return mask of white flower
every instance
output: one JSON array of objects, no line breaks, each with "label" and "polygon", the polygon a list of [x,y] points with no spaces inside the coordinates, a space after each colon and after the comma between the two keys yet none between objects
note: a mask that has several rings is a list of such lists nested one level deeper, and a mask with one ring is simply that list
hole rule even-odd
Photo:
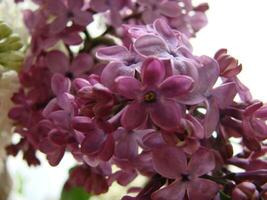
[{"label": "white flower", "polygon": [[12,131],[13,127],[12,122],[8,117],[8,113],[11,108],[13,105],[11,98],[13,95],[13,93],[17,91],[19,87],[19,81],[18,77],[17,72],[12,70],[6,71],[4,71],[4,68],[0,66],[0,118],[0,172],[2,168],[3,167],[1,162],[5,157],[5,146],[10,143],[11,138],[13,130]]},{"label": "white flower", "polygon": [[14,0],[3,0],[1,1],[0,2],[0,21],[4,21],[6,23],[10,26],[14,33],[18,34],[22,40],[23,43],[26,44],[28,42],[29,36],[28,32],[25,26],[23,21],[22,10],[28,8],[34,7],[32,2],[28,1],[24,2],[26,3],[20,4],[16,4],[15,5]]}]

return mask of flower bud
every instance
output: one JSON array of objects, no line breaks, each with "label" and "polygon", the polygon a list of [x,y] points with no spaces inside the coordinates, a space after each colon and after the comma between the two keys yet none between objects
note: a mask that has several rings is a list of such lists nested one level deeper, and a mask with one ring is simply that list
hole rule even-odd
[{"label": "flower bud", "polygon": [[0,21],[0,40],[9,36],[12,34],[12,31],[7,25]]},{"label": "flower bud", "polygon": [[220,49],[215,55],[214,57],[217,61],[220,67],[220,75],[224,77],[229,78],[233,77],[240,73],[240,72],[242,69],[242,65],[238,63],[238,60],[227,54],[227,50],[225,49]]},{"label": "flower bud", "polygon": [[249,182],[243,182],[237,185],[232,193],[232,199],[235,200],[257,200],[259,197],[259,193],[256,188],[256,187],[253,183]]}]

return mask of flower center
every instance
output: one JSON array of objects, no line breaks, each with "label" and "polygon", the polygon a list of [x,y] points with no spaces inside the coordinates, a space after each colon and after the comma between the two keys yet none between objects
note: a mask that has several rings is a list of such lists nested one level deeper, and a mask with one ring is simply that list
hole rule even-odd
[{"label": "flower center", "polygon": [[157,98],[156,99],[157,96],[155,92],[151,91],[147,92],[144,96],[144,101],[147,103],[151,103],[155,102]]},{"label": "flower center", "polygon": [[68,71],[65,73],[65,77],[72,79],[74,78],[74,74],[72,72]]},{"label": "flower center", "polygon": [[69,18],[73,18],[74,17],[74,13],[72,11],[68,11],[67,14],[68,19]]},{"label": "flower center", "polygon": [[181,173],[182,182],[186,182],[190,181],[190,177],[189,174],[184,174],[186,173],[182,174]]}]

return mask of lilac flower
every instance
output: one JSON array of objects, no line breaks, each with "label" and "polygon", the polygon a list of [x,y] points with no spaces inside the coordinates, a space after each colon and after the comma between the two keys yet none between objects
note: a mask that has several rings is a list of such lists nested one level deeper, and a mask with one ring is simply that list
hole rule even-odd
[{"label": "lilac flower", "polygon": [[61,124],[62,120],[69,116],[64,112],[54,111],[50,116],[49,120],[43,120],[39,122],[38,127],[39,131],[43,130],[44,134],[39,143],[38,147],[40,151],[46,154],[47,158],[48,161],[50,165],[55,166],[59,164],[59,163],[62,159],[66,151],[66,149],[71,149],[76,148],[77,150],[78,145],[73,136],[69,131],[67,127],[68,127],[67,123],[69,122],[68,119],[64,120],[63,124]]},{"label": "lilac flower", "polygon": [[256,187],[253,183],[246,181],[248,182],[243,182],[237,185],[232,193],[232,196],[231,196],[233,200],[238,200],[242,199],[247,200],[254,200],[259,199],[259,193]]},{"label": "lilac flower", "polygon": [[202,200],[211,200],[215,196],[219,189],[217,184],[206,179],[200,177],[212,171],[215,167],[215,161],[212,153],[205,149],[201,149],[194,153],[188,163],[185,153],[179,149],[175,147],[166,147],[159,149],[153,151],[153,160],[155,169],[158,173],[164,177],[171,179],[175,179],[176,180],[164,188],[157,191],[152,194],[152,199],[159,200],[163,199],[176,200],[183,200],[187,195],[189,200],[193,200],[197,199]]},{"label": "lilac flower", "polygon": [[69,186],[70,187],[82,187],[89,193],[96,195],[107,192],[109,187],[107,178],[105,177],[111,174],[111,167],[106,164],[102,164],[99,166],[94,168],[89,166],[85,164],[82,165],[79,165],[75,167],[75,168],[71,170],[69,178],[66,185],[65,184],[67,190]]},{"label": "lilac flower", "polygon": [[120,46],[112,46],[108,47],[105,47],[98,50],[96,54],[97,58],[106,61],[110,61],[110,63],[106,66],[102,72],[101,77],[101,82],[106,86],[110,88],[112,88],[115,79],[119,76],[134,76],[135,72],[135,70],[140,71],[140,68],[142,64],[142,59],[134,52],[132,48],[131,47],[129,51],[126,47]]},{"label": "lilac flower", "polygon": [[260,146],[259,141],[265,140],[267,137],[267,126],[265,122],[267,114],[267,110],[265,105],[264,107],[261,102],[256,102],[244,109],[242,125],[244,131],[243,134],[243,139],[248,148],[252,150],[259,150]]},{"label": "lilac flower", "polygon": [[93,62],[91,57],[88,54],[82,53],[76,56],[72,62],[70,64],[69,58],[63,53],[60,51],[54,50],[47,53],[46,58],[46,62],[48,67],[52,73],[60,73],[71,79],[78,77],[84,74],[89,71],[92,67]]},{"label": "lilac flower", "polygon": [[155,20],[159,18],[163,18],[168,21],[168,23],[171,27],[176,29],[185,34],[189,37],[194,36],[194,34],[202,28],[207,24],[207,20],[205,12],[208,8],[207,4],[202,4],[197,7],[193,8],[191,1],[184,0],[179,2],[170,0],[163,0],[159,1],[151,0],[146,1],[144,0],[138,0],[138,2],[141,6],[142,10],[144,10],[142,14],[142,18],[145,23],[151,23]]},{"label": "lilac flower", "polygon": [[170,1],[162,0],[158,1],[154,0],[138,0],[138,3],[143,6],[144,6],[145,12],[143,12],[142,17],[146,24],[148,24],[152,23],[155,19],[159,18],[162,16],[164,16],[172,18],[179,17],[182,13],[181,14],[182,10],[180,8],[178,3],[174,1]]},{"label": "lilac flower", "polygon": [[196,57],[192,55],[188,41],[184,40],[182,34],[178,32],[174,32],[168,25],[165,20],[159,19],[154,22],[153,26],[157,34],[147,34],[139,37],[134,43],[134,47],[137,53],[139,53],[141,56],[148,57],[154,56],[162,60],[170,60],[173,70],[175,74],[183,74],[191,76],[196,81],[198,77],[198,68],[201,64]]},{"label": "lilac flower", "polygon": [[87,79],[78,78],[73,81],[73,84],[77,92],[77,97],[76,95],[77,102],[80,108],[80,114],[90,117],[103,118],[109,117],[115,104],[115,100],[113,92],[111,91],[106,87],[100,83],[98,76],[88,76],[90,77],[86,80]]},{"label": "lilac flower", "polygon": [[72,131],[71,121],[76,109],[73,96],[68,94],[70,90],[70,80],[59,74],[55,74],[52,78],[52,84],[51,86],[56,98],[52,99],[43,110],[43,115],[46,119],[39,122],[39,128],[45,131],[43,138],[39,143],[39,147],[42,152],[46,153],[49,163],[54,166],[58,164],[64,155],[67,147],[69,150],[78,149],[78,144],[75,137]]},{"label": "lilac flower", "polygon": [[126,108],[121,118],[121,122],[124,127],[128,129],[132,129],[141,125],[148,117],[152,120],[154,124],[164,129],[172,129],[178,126],[181,116],[181,111],[179,106],[174,99],[189,92],[193,85],[193,81],[189,76],[176,75],[165,78],[166,74],[166,71],[162,63],[156,59],[152,58],[146,60],[143,65],[141,71],[141,82],[132,77],[124,76],[119,77],[115,80],[117,93],[130,100],[134,100]]},{"label": "lilac flower", "polygon": [[122,23],[122,17],[120,11],[125,7],[131,7],[132,5],[132,1],[130,0],[93,0],[91,1],[90,2],[90,7],[94,10],[98,12],[102,12],[109,11],[108,20],[110,25],[117,27],[121,25]]},{"label": "lilac flower", "polygon": [[114,158],[113,159],[117,166],[124,170],[125,171],[131,171],[131,170],[135,172],[135,166],[137,163],[138,157],[139,155],[138,150],[139,146],[143,146],[142,142],[142,138],[146,135],[154,131],[153,129],[135,130],[127,130],[121,127],[120,127],[114,132],[114,136],[116,143],[114,154]]},{"label": "lilac flower", "polygon": [[187,115],[181,122],[180,126],[177,130],[173,131],[165,131],[157,132],[159,131],[149,133],[144,136],[143,135],[142,141],[144,145],[146,150],[151,150],[163,147],[167,145],[170,146],[174,146],[174,147],[178,146],[186,153],[190,155],[197,151],[200,146],[199,139],[205,138],[204,137],[204,128],[197,119],[190,115]]},{"label": "lilac flower", "polygon": [[92,121],[90,118],[81,116],[81,117],[77,116],[79,117],[74,117],[72,121],[73,127],[77,133],[75,134],[83,134],[84,136],[79,138],[81,138],[80,144],[81,146],[80,150],[83,155],[83,160],[89,165],[93,167],[94,167],[98,166],[101,161],[108,161],[112,156],[114,152],[114,139],[112,133],[113,132],[108,132],[108,133],[102,129],[99,128],[95,121]]},{"label": "lilac flower", "polygon": [[49,0],[47,4],[47,8],[50,13],[55,16],[56,16],[56,18],[51,24],[50,28],[53,33],[58,33],[65,29],[66,25],[69,20],[73,21],[74,23],[82,26],[86,26],[92,21],[92,17],[90,13],[82,10],[83,4],[83,0],[67,0],[66,2],[62,0],[55,1],[53,0]]},{"label": "lilac flower", "polygon": [[252,95],[247,87],[239,80],[237,76],[240,72],[242,69],[242,65],[238,63],[238,60],[231,56],[227,54],[227,50],[225,49],[221,49],[216,53],[214,57],[217,61],[220,67],[220,75],[224,78],[224,82],[235,82],[238,94],[242,100],[243,101],[247,103],[251,103],[253,98],[252,99]]}]

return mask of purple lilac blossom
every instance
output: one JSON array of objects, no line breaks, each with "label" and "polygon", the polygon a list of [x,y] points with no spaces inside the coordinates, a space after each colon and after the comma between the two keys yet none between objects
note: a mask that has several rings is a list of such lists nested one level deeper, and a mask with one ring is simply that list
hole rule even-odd
[{"label": "purple lilac blossom", "polygon": [[[11,144],[6,148],[9,154],[15,155],[22,150],[24,159],[31,165],[41,164],[36,155],[37,150],[43,152],[52,166],[58,165],[66,152],[70,152],[77,161],[77,165],[70,173],[65,188],[82,187],[89,193],[96,195],[107,192],[114,181],[125,187],[139,176],[146,176],[149,181],[141,188],[128,190],[137,193],[130,196],[126,193],[122,200],[178,200],[182,199],[193,200],[219,200],[221,196],[238,199],[266,198],[267,164],[263,158],[266,153],[267,126],[265,122],[267,118],[266,104],[253,98],[249,90],[240,80],[238,76],[243,66],[224,49],[219,50],[213,58],[194,55],[189,39],[207,23],[205,13],[208,7],[205,3],[195,7],[190,0],[177,1],[173,0],[124,1],[96,0],[87,1],[79,0],[33,0],[38,6],[37,11],[24,10],[25,23],[31,35],[31,40],[26,59],[20,74],[21,89],[11,98],[15,104],[8,116],[13,119],[16,132],[20,134],[21,140],[16,144]],[[87,29],[96,13],[106,17],[106,31],[96,38],[92,37]],[[242,151],[235,156],[230,138],[240,138],[239,145]],[[231,171],[230,164],[245,170],[239,173]],[[116,165],[117,171],[111,170]]]}]

